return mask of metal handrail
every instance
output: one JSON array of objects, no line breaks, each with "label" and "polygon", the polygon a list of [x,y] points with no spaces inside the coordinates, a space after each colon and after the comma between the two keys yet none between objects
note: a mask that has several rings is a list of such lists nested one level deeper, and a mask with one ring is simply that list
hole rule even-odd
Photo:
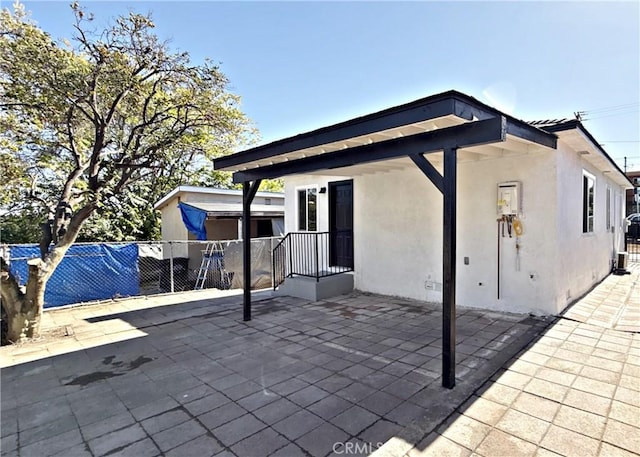
[{"label": "metal handrail", "polygon": [[352,271],[354,266],[337,265],[336,259],[331,259],[330,251],[331,237],[341,232],[352,236],[351,230],[328,232],[289,232],[275,247],[272,252],[273,272],[273,283],[274,291],[287,277],[300,276],[315,278],[317,282],[321,278]]}]

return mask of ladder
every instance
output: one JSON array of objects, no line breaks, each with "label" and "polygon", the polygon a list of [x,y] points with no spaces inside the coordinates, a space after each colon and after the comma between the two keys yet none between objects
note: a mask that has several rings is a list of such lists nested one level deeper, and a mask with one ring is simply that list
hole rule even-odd
[{"label": "ladder", "polygon": [[222,244],[217,241],[213,242],[207,243],[205,250],[202,251],[202,258],[195,285],[194,290],[202,290],[206,282],[209,271],[219,271],[221,284],[219,288],[228,288],[230,283],[229,279],[229,275],[226,271],[223,264],[224,252]]}]

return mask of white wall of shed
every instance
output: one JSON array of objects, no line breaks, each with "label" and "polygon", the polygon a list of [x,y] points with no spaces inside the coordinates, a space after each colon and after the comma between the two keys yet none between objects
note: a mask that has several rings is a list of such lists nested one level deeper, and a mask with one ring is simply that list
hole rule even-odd
[{"label": "white wall of shed", "polygon": [[[185,240],[189,239],[189,233],[182,220],[180,209],[178,207],[178,201],[177,198],[172,200],[166,205],[161,208],[161,232],[162,240],[170,241],[179,240]],[[188,249],[186,245],[181,243],[176,243],[171,247],[174,257],[188,257]],[[169,257],[165,249],[165,258]]]}]

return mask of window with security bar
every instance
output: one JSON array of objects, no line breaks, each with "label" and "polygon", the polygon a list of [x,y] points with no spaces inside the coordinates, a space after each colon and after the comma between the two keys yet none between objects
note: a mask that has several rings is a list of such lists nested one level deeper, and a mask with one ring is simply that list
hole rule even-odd
[{"label": "window with security bar", "polygon": [[594,210],[595,188],[595,177],[587,172],[583,172],[583,233],[593,233],[594,229]]}]

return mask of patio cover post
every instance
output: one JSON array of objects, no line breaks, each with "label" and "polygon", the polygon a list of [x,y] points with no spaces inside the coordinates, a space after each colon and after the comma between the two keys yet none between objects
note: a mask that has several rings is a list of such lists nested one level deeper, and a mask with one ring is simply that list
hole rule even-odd
[{"label": "patio cover post", "polygon": [[455,359],[456,337],[456,203],[457,167],[457,148],[446,148],[444,152],[443,215],[443,333],[442,386],[451,389],[455,386]]},{"label": "patio cover post", "polygon": [[251,321],[251,208],[251,204],[262,180],[258,179],[252,182],[248,181],[243,182],[243,206],[242,219],[243,241],[243,284],[244,288],[243,293],[243,321]]}]

